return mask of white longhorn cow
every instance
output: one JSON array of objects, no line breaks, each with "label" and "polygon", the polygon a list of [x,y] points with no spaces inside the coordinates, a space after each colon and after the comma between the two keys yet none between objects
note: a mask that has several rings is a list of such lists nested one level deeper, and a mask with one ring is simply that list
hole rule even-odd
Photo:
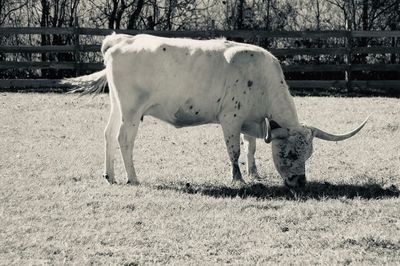
[{"label": "white longhorn cow", "polygon": [[148,35],[133,35],[113,34],[104,39],[101,50],[104,57],[105,69],[90,75],[64,80],[64,82],[80,87],[84,94],[101,92],[108,82],[111,101],[111,112],[105,132],[105,168],[104,177],[111,183],[115,183],[114,170],[114,153],[119,143],[129,184],[138,184],[132,157],[135,139],[141,118],[147,114],[179,127],[213,123],[220,123],[231,163],[233,181],[244,182],[238,164],[240,152],[240,133],[244,134],[244,140],[247,147],[247,174],[253,178],[258,178],[254,157],[256,146],[256,138],[264,138],[267,143],[272,142],[273,161],[286,186],[293,187],[301,187],[305,185],[305,161],[312,155],[312,143],[313,137],[331,141],[340,141],[351,137],[361,130],[367,120],[351,132],[341,135],[334,135],[313,127],[300,125],[293,99],[289,92],[279,61],[269,52],[257,46],[219,39],[215,40],[197,40],[178,38],[165,38]]}]

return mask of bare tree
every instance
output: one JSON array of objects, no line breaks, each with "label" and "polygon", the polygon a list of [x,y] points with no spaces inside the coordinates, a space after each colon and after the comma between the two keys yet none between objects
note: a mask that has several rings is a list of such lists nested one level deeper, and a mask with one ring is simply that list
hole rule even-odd
[{"label": "bare tree", "polygon": [[144,4],[144,0],[138,0],[134,2],[136,2],[136,5],[132,5],[132,10],[130,15],[129,16],[128,24],[127,29],[135,29],[136,27],[137,22],[140,17]]},{"label": "bare tree", "polygon": [[239,1],[237,5],[237,16],[235,26],[235,28],[240,30],[243,29],[243,21],[244,10],[245,0],[237,0]]},{"label": "bare tree", "polygon": [[0,0],[0,25],[4,25],[10,18],[13,13],[21,9],[27,5],[28,4],[28,0],[15,1],[9,0]]},{"label": "bare tree", "polygon": [[332,5],[338,7],[342,11],[344,19],[344,24],[346,25],[346,29],[353,30],[384,30],[390,28],[390,23],[391,25],[393,19],[397,18],[397,13],[399,13],[399,0],[388,0],[384,1],[366,0],[359,1],[351,0],[324,0]]},{"label": "bare tree", "polygon": [[91,6],[94,6],[98,10],[98,14],[95,19],[103,20],[104,17],[107,22],[107,28],[112,29],[120,29],[122,22],[124,16],[127,9],[134,4],[134,1],[128,2],[125,0],[108,0],[101,2],[93,0],[90,0]]},{"label": "bare tree", "polygon": [[270,21],[271,23],[271,1],[273,0],[267,0],[266,6],[265,9],[266,7],[265,13],[266,11],[265,22],[265,28],[266,30],[270,30],[271,28]]},{"label": "bare tree", "polygon": [[[67,26],[72,27],[76,22],[76,14],[80,0],[40,0],[41,9],[40,24],[41,27],[63,27]],[[51,35],[47,34],[41,34],[41,46],[50,45],[60,45],[69,44],[73,43],[73,36],[55,34]],[[59,53],[55,55],[50,53],[41,53],[41,61],[56,61],[72,61],[76,59],[74,53]],[[53,77],[58,75],[62,75],[61,71],[47,70],[49,71],[42,71],[42,75],[49,77]]]},{"label": "bare tree", "polygon": [[107,15],[108,19],[108,28],[113,29],[120,29],[121,25],[121,21],[124,13],[128,6],[125,0],[112,0],[106,3],[110,4],[109,5],[109,10],[105,9],[104,12]]},{"label": "bare tree", "polygon": [[146,3],[145,0],[106,0],[102,2],[90,0],[91,5],[95,7],[98,11],[98,16],[92,19],[97,20],[101,20],[105,19],[107,22],[107,27],[110,29],[123,29],[121,28],[133,29],[137,28],[137,23],[141,18],[141,14],[144,7]]}]

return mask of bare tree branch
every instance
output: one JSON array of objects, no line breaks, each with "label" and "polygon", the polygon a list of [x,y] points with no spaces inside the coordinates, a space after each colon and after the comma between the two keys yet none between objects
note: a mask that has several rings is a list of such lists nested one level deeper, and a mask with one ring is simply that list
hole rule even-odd
[{"label": "bare tree branch", "polygon": [[10,14],[11,14],[16,11],[24,7],[28,4],[28,0],[26,0],[26,1],[18,6],[19,7],[12,8],[7,12],[3,15],[3,17],[0,21],[0,25],[3,25]]}]

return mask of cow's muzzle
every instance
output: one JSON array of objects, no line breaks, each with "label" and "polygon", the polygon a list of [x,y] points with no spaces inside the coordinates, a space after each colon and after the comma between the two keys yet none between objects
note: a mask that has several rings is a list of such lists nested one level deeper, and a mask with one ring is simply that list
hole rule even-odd
[{"label": "cow's muzzle", "polygon": [[287,180],[285,180],[285,186],[289,188],[304,188],[306,183],[306,177],[303,173],[303,175],[295,175],[291,177]]}]

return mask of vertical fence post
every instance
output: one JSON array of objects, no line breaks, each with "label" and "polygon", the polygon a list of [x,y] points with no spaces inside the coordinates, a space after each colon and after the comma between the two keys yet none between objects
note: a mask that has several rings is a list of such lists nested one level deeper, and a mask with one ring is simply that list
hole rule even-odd
[{"label": "vertical fence post", "polygon": [[82,74],[82,70],[80,54],[80,34],[78,18],[77,14],[75,12],[74,21],[74,34],[73,38],[74,48],[74,56],[75,64],[76,76],[80,76]]},{"label": "vertical fence post", "polygon": [[347,51],[345,63],[347,67],[346,66],[345,74],[345,78],[347,90],[349,93],[352,92],[353,88],[352,87],[352,63],[353,43],[353,35],[351,30],[348,30],[346,36],[346,45]]}]

